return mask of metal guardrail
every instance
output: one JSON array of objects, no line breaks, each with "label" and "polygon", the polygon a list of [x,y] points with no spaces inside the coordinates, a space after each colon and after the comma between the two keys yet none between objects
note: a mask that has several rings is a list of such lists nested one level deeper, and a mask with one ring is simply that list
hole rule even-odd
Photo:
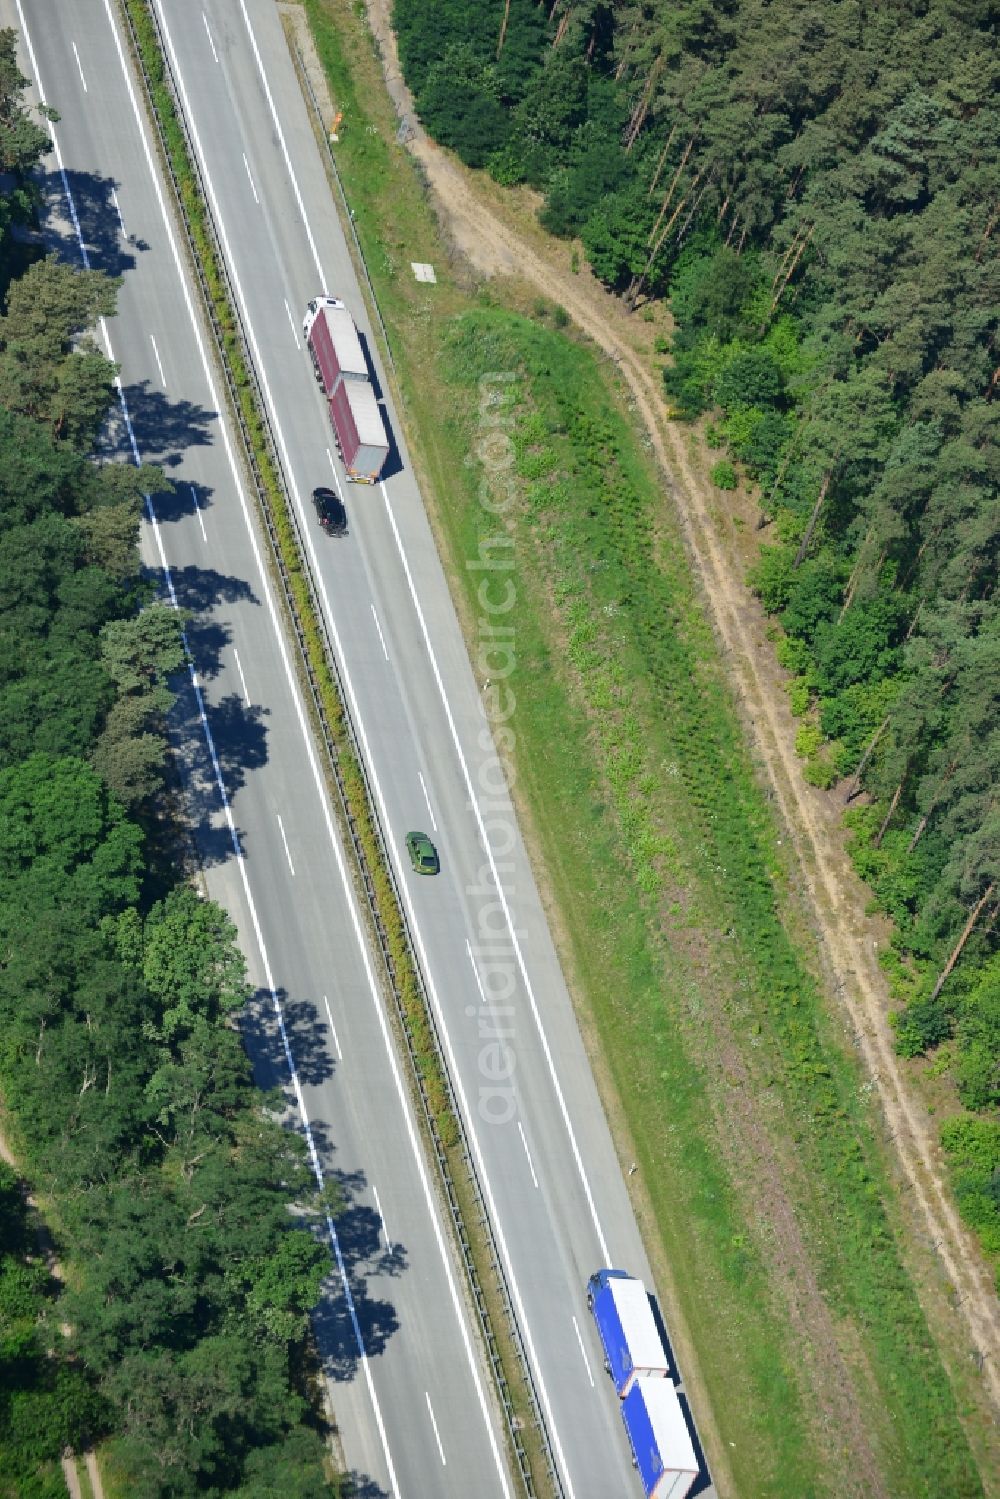
[{"label": "metal guardrail", "polygon": [[[174,200],[211,329],[248,470],[253,477],[259,511],[266,530],[287,613],[293,625],[315,718],[321,729],[342,822],[348,830],[399,1024],[406,1045],[422,1118],[433,1146],[438,1171],[506,1422],[509,1437],[526,1493],[535,1499],[536,1493],[517,1417],[446,1152],[428,1100],[384,925],[379,914],[372,874],[346,794],[338,749],[324,712],[319,683],[309,657],[306,636],[279,542],[277,527],[267,502],[267,491],[225,352],[225,341],[154,104],[151,85],[128,10],[120,0],[118,8],[131,41],[133,58],[141,75],[148,112],[173,189]],[[364,785],[371,820],[400,914],[409,956],[421,995],[458,1132],[463,1160],[474,1195],[505,1317],[532,1406],[533,1419],[542,1441],[552,1488],[558,1496],[564,1494],[489,1216],[406,917],[368,774],[350,712],[312,569],[302,538],[228,270],[208,202],[198,162],[155,12],[150,8],[178,121],[184,135],[189,161],[198,182],[217,266],[224,282],[272,465],[281,485],[313,611],[322,634],[326,659],[335,683],[352,748]],[[332,164],[391,364],[392,354],[336,165]],[[316,98],[306,78],[313,106],[319,114]]]},{"label": "metal guardrail", "polygon": [[293,42],[298,75],[305,88],[325,145],[327,157],[339,194],[344,212],[344,219],[349,229],[368,289],[371,305],[376,317],[382,337],[383,345],[398,386],[398,377],[387,331],[368,268],[367,261],[357,231],[352,210],[349,205],[327,128],[301,52],[297,44]]}]

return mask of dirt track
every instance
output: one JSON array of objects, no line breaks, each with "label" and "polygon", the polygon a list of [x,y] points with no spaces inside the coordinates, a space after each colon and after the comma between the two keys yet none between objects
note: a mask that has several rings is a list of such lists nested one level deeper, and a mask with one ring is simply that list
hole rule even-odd
[{"label": "dirt track", "polygon": [[[917,1218],[941,1263],[955,1315],[961,1319],[994,1408],[1000,1410],[1000,1306],[976,1242],[962,1224],[947,1186],[936,1128],[904,1078],[887,1021],[890,1001],[877,954],[881,928],[865,914],[869,897],[848,861],[837,799],[805,784],[794,749],[795,726],[765,634],[766,620],[746,588],[737,549],[722,534],[714,512],[717,499],[688,452],[689,433],[669,418],[659,379],[635,349],[635,328],[618,302],[589,277],[562,269],[503,220],[484,198],[474,177],[434,145],[412,119],[412,103],[401,79],[394,37],[388,24],[389,0],[367,0],[370,26],[381,48],[387,84],[399,113],[415,124],[408,146],[425,171],[441,217],[458,249],[485,275],[517,275],[567,311],[577,326],[614,360],[629,387],[658,458],[704,592],[735,691],[742,704],[780,812],[796,846],[826,964],[829,986],[846,1012],[881,1104]],[[940,1287],[922,1290],[940,1297]]]}]

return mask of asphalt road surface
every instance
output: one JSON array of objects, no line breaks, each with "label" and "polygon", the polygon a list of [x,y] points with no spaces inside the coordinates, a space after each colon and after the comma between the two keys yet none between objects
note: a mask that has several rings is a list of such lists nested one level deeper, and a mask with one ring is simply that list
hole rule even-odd
[{"label": "asphalt road surface", "polygon": [[[505,603],[518,578],[504,549],[467,560],[481,576],[481,642],[508,645],[470,666],[276,10],[269,0],[158,0],[156,5],[291,494],[297,508],[480,1177],[565,1493],[584,1497],[638,1493],[618,1410],[584,1301],[585,1280],[601,1264],[623,1267],[651,1282],[647,1262],[486,721],[485,703],[506,706],[497,682],[517,691],[517,642],[504,635]],[[234,912],[264,994],[255,1057],[275,1057],[267,991],[281,995],[304,1103],[324,1164],[361,1178],[343,1233],[369,1361],[361,1367],[342,1293],[331,1287],[326,1338],[337,1381],[333,1396],[352,1464],[386,1489],[414,1495],[501,1490],[496,1421],[484,1396],[415,1154],[357,931],[238,489],[219,426],[124,76],[105,0],[33,0],[29,22],[47,97],[65,117],[57,132],[88,197],[80,228],[95,263],[127,273],[113,336],[142,457],[176,461],[177,495],[159,504],[160,528],[180,601],[200,610],[192,641],[228,801],[223,812],[203,748],[190,752],[211,890]],[[368,340],[394,448],[384,482],[373,489],[347,484],[300,332],[306,301],[321,291],[344,298]],[[326,538],[308,510],[311,488],[333,482],[345,497],[350,536]],[[428,830],[441,852],[442,874],[425,880],[410,872],[402,837],[410,827]],[[187,703],[193,747],[199,710]]]},{"label": "asphalt road surface", "polygon": [[152,565],[166,566],[177,601],[194,613],[187,633],[197,677],[181,695],[174,721],[210,891],[235,916],[259,995],[248,1020],[247,1038],[261,1082],[289,1087],[289,1058],[296,1072],[292,1091],[325,1174],[343,1185],[349,1206],[335,1224],[340,1266],[324,1295],[317,1326],[345,1457],[362,1494],[509,1494],[499,1420],[389,1040],[368,951],[275,614],[229,436],[220,421],[218,383],[207,365],[137,118],[103,0],[64,5],[35,0],[28,15],[23,65],[61,112],[55,132],[65,179],[51,156],[45,185],[52,231],[77,264],[82,240],[89,265],[124,275],[119,317],[105,331],[121,368],[125,410],[112,425],[108,446],[121,456],[163,463],[178,488],[155,502],[157,524],[144,538]]}]

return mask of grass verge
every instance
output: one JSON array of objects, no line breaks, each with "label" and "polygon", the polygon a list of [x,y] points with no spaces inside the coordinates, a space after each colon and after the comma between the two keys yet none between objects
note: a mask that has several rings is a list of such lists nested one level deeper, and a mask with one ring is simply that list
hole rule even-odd
[{"label": "grass verge", "polygon": [[[517,370],[507,414],[515,449],[518,497],[504,517],[518,560],[517,604],[508,618],[517,639],[514,773],[520,805],[541,849],[567,968],[577,976],[582,1018],[641,1164],[659,1241],[738,1493],[778,1495],[860,1491],[853,1457],[865,1447],[885,1493],[971,1495],[982,1491],[957,1406],[901,1253],[899,1210],[862,1073],[826,1007],[801,948],[781,840],[749,759],[659,483],[610,381],[591,351],[556,331],[554,315],[523,319],[455,282],[412,162],[393,145],[395,125],[359,15],[345,0],[304,0],[343,126],[337,157],[387,326],[418,457],[461,614],[474,628],[478,608],[465,562],[499,523],[477,501],[481,472],[466,463],[477,437],[480,375]],[[754,1151],[777,1163],[839,1362],[864,1423],[854,1447],[817,1403],[827,1362],[793,1326],[797,1288],[780,1283],[774,1267],[791,1264],[754,1214]],[[410,259],[435,262],[440,284],[420,287],[399,271]],[[732,1119],[755,1121],[759,1138],[739,1141]]]}]

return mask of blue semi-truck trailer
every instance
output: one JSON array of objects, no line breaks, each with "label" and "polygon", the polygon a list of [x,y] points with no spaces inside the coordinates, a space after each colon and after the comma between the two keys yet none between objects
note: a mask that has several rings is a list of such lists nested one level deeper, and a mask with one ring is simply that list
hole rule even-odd
[{"label": "blue semi-truck trailer", "polygon": [[587,1289],[588,1304],[593,1315],[605,1353],[605,1366],[612,1378],[619,1398],[625,1398],[638,1375],[669,1380],[669,1364],[644,1285],[624,1271],[603,1268],[590,1278]]},{"label": "blue semi-truck trailer", "polygon": [[621,1403],[622,1417],[632,1450],[633,1460],[642,1482],[647,1499],[685,1499],[698,1477],[699,1467],[686,1420],[677,1392],[671,1381],[637,1375]]}]

